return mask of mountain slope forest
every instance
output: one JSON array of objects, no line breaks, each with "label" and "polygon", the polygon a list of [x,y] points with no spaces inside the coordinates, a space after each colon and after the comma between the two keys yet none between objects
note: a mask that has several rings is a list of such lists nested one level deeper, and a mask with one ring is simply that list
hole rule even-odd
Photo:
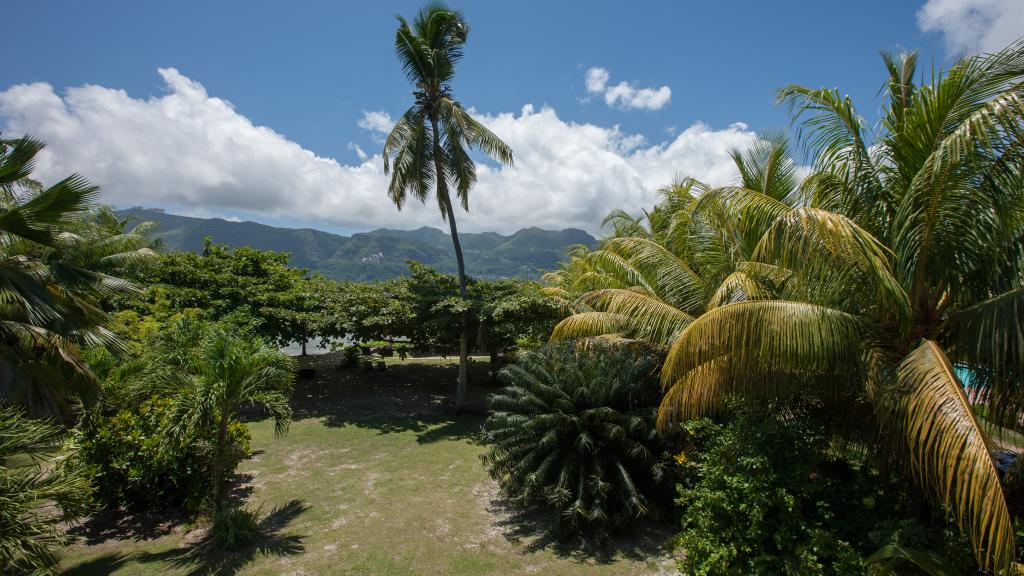
[{"label": "mountain slope forest", "polygon": [[[455,273],[456,265],[449,235],[436,228],[424,227],[413,230],[381,229],[345,236],[307,228],[299,229],[275,227],[253,222],[234,222],[216,218],[209,219],[181,216],[153,209],[132,208],[118,211],[119,216],[154,222],[157,226],[152,235],[162,241],[167,250],[201,251],[207,236],[215,242],[237,247],[247,246],[257,249],[291,253],[290,264],[311,270],[332,279],[365,281],[385,279],[408,274],[407,259],[420,262],[446,273]],[[555,269],[572,245],[596,246],[597,241],[587,232],[575,228],[556,231],[530,227],[506,236],[492,232],[460,234],[467,265],[477,277],[490,279],[508,277],[535,279],[545,270]]]}]

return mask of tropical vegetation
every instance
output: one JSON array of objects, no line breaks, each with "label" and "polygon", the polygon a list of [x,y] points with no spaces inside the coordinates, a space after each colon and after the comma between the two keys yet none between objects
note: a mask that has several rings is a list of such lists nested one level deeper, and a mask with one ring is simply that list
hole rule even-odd
[{"label": "tropical vegetation", "polygon": [[1019,42],[998,53],[964,57],[946,72],[920,77],[915,53],[884,53],[887,102],[879,129],[871,132],[851,101],[836,89],[815,89],[792,85],[779,90],[779,100],[790,107],[813,168],[805,177],[787,153],[783,139],[770,139],[734,157],[740,177],[733,186],[713,187],[689,179],[663,191],[662,204],[639,220],[613,214],[617,236],[592,253],[578,253],[563,269],[548,277],[552,291],[577,312],[554,328],[555,339],[605,334],[640,339],[662,347],[666,355],[660,376],[665,392],[658,419],[663,430],[689,418],[722,413],[735,395],[759,406],[814,399],[831,418],[829,427],[848,447],[866,451],[873,462],[902,469],[957,521],[983,567],[1008,573],[1015,560],[1014,524],[991,451],[992,443],[966,394],[956,368],[969,371],[972,398],[985,403],[986,419],[1013,425],[1021,412],[1024,257],[1024,239],[1020,89],[1024,44]]},{"label": "tropical vegetation", "polygon": [[[513,165],[513,151],[486,127],[472,117],[454,97],[451,84],[469,33],[469,25],[461,14],[437,2],[422,8],[411,24],[400,16],[395,39],[395,50],[408,80],[414,87],[415,103],[396,122],[384,144],[385,172],[391,174],[388,195],[400,210],[409,196],[425,203],[432,189],[442,215],[449,225],[458,269],[459,295],[464,301],[468,298],[466,271],[451,194],[453,190],[464,211],[468,209],[469,192],[477,178],[475,164],[466,148],[476,148],[505,165]],[[455,399],[456,409],[461,409],[465,401],[469,344],[469,319],[463,313],[459,341],[460,368]]]},{"label": "tropical vegetation", "polygon": [[[181,545],[154,555],[179,567],[226,558],[207,572],[234,573],[257,552],[281,555],[302,551],[301,538],[281,534],[284,524],[308,508],[298,498],[263,515],[237,490],[239,468],[255,464],[253,445],[292,431],[261,482],[309,492],[322,485],[290,484],[309,467],[321,483],[336,478],[317,535],[356,532],[345,524],[381,515],[373,506],[410,503],[427,483],[445,486],[425,520],[373,525],[381,543],[488,530],[449,524],[448,508],[466,507],[467,493],[480,505],[520,511],[506,521],[529,527],[532,512],[547,513],[544,531],[590,555],[629,530],[670,525],[677,568],[687,575],[1018,574],[1024,459],[1018,459],[1024,420],[1024,39],[996,53],[962,57],[949,70],[921,73],[915,52],[884,53],[884,106],[874,127],[838,89],[786,85],[777,97],[792,113],[796,139],[769,133],[731,154],[737,178],[724,187],[683,177],[659,191],[658,203],[640,215],[614,210],[602,222],[608,233],[596,246],[578,245],[541,282],[468,273],[454,204],[466,209],[476,177],[475,152],[510,167],[513,151],[454,99],[452,84],[470,31],[463,14],[432,2],[410,22],[399,16],[394,48],[415,98],[382,143],[389,198],[398,207],[433,197],[450,229],[457,275],[406,260],[402,276],[369,282],[338,281],[293,265],[294,254],[204,241],[196,252],[166,251],[151,222],[138,222],[97,203],[98,189],[76,174],[47,187],[32,177],[43,143],[29,136],[0,142],[0,572],[56,574],[59,550],[82,516],[175,518],[206,531],[188,559]],[[471,351],[491,359],[473,370],[497,378],[502,388],[468,390]],[[398,573],[396,554],[361,557],[356,573]],[[410,556],[437,571],[473,573],[463,557],[438,565],[420,545]],[[359,545],[324,541],[322,550],[352,558]],[[391,457],[398,471],[358,471]],[[486,556],[491,572],[510,569],[506,558]],[[445,360],[460,356],[454,383]],[[334,354],[310,359],[310,344]],[[476,534],[460,553],[490,538]],[[281,350],[296,343],[298,361]]]},{"label": "tropical vegetation", "polygon": [[595,341],[549,345],[527,353],[502,371],[500,377],[506,388],[491,397],[488,405],[492,412],[485,423],[483,440],[488,448],[482,459],[511,501],[522,507],[540,504],[550,509],[550,530],[559,537],[582,535],[599,540],[608,538],[609,534],[657,516],[665,491],[660,489],[663,475],[662,443],[655,430],[656,360],[643,350],[612,348]]}]

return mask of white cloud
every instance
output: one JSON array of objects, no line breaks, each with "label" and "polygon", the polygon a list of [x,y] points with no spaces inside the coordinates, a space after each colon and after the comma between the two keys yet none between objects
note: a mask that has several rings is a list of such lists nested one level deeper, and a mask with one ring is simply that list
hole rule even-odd
[{"label": "white cloud", "polygon": [[948,51],[955,53],[973,53],[997,51],[1004,48],[1024,35],[1024,0],[929,0],[917,13],[918,24],[923,31],[943,33]]},{"label": "white cloud", "polygon": [[598,67],[591,67],[586,74],[586,88],[588,92],[600,93],[604,92],[610,77],[608,70]]},{"label": "white cloud", "polygon": [[368,130],[375,133],[384,134],[389,133],[394,125],[394,122],[388,113],[383,111],[363,111],[363,118],[358,121],[357,125],[361,128]]},{"label": "white cloud", "polygon": [[[351,165],[320,157],[270,128],[253,124],[227,101],[208,95],[204,87],[173,69],[160,69],[167,87],[164,95],[147,99],[131,98],[125,91],[91,85],[70,88],[62,96],[46,83],[13,86],[0,93],[0,122],[6,134],[32,133],[50,143],[39,158],[36,175],[47,183],[75,172],[81,173],[103,187],[103,201],[121,206],[142,205],[229,216],[231,212],[363,230],[381,226],[412,228],[424,225],[443,227],[435,202],[409,204],[399,213],[386,196],[387,181],[379,153]],[[479,180],[470,197],[470,212],[458,214],[462,230],[511,232],[523,226],[577,227],[596,232],[602,216],[616,206],[635,212],[654,203],[657,189],[680,175],[691,175],[713,183],[726,183],[735,177],[728,149],[753,143],[757,136],[741,123],[719,130],[698,123],[669,140],[653,145],[618,128],[565,122],[551,109],[526,106],[519,112],[477,116],[511,146],[517,158],[514,169],[485,164],[478,166]],[[368,113],[362,118],[385,118],[387,113]]]},{"label": "white cloud", "polygon": [[367,160],[368,156],[362,148],[361,146],[352,142],[348,142],[347,148],[355,152],[360,161],[363,161]]},{"label": "white cloud", "polygon": [[593,67],[587,70],[585,78],[585,84],[588,92],[596,94],[603,94],[606,104],[611,107],[617,107],[628,109],[658,110],[668,103],[671,97],[671,90],[667,85],[656,89],[650,88],[640,88],[623,81],[613,86],[607,86],[611,75],[605,68]]}]

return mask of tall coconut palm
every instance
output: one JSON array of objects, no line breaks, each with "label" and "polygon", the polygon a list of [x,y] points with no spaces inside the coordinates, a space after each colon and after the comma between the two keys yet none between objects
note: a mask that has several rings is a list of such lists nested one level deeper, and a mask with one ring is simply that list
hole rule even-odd
[{"label": "tall coconut palm", "polygon": [[[468,210],[469,191],[476,181],[476,168],[467,148],[477,148],[505,165],[512,165],[512,150],[488,129],[471,117],[453,96],[451,85],[470,28],[461,14],[438,3],[431,3],[419,12],[411,25],[401,16],[395,40],[395,50],[408,80],[414,87],[414,103],[397,122],[384,143],[385,172],[391,174],[388,194],[399,210],[409,197],[425,202],[433,189],[442,217],[449,224],[458,268],[460,297],[467,300],[467,286],[464,261],[450,191],[454,191],[463,209]],[[464,405],[468,362],[468,318],[463,313],[460,340],[460,362],[455,406],[458,411]]]},{"label": "tall coconut palm", "polygon": [[[750,260],[745,271],[751,289],[727,304],[710,308],[678,331],[668,350],[661,377],[667,392],[660,413],[661,424],[723,409],[728,397],[738,395],[756,402],[780,401],[797,395],[823,402],[861,442],[868,433],[882,454],[899,464],[958,520],[982,566],[1007,574],[1015,556],[1013,523],[990,451],[991,442],[975,414],[954,366],[970,369],[974,397],[988,402],[986,416],[1002,422],[1017,421],[1024,403],[1024,103],[1024,41],[997,53],[963,58],[948,71],[917,82],[915,53],[882,55],[888,72],[886,113],[878,134],[870,134],[852,102],[837,90],[790,86],[780,90],[779,99],[791,106],[815,168],[791,203],[767,192],[709,196],[716,230]],[[658,317],[631,315],[630,322],[654,332]]]}]

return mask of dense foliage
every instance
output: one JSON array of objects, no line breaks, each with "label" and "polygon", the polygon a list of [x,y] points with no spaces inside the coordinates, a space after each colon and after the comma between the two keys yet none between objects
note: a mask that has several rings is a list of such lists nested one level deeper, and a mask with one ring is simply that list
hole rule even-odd
[{"label": "dense foliage", "polygon": [[[154,396],[135,407],[121,410],[110,418],[99,418],[95,424],[82,427],[75,440],[79,448],[76,458],[91,480],[98,503],[108,507],[128,507],[140,510],[158,510],[177,507],[190,511],[200,511],[210,494],[210,470],[214,455],[215,429],[204,430],[190,438],[168,439],[167,432],[173,424],[172,415],[173,400],[165,397]],[[251,455],[249,429],[237,422],[232,422],[228,429],[229,447],[221,476],[223,481],[231,476],[239,461]]]},{"label": "dense foliage", "polygon": [[582,534],[601,539],[640,520],[657,516],[664,502],[659,501],[659,482],[662,477],[661,446],[654,427],[656,387],[653,375],[657,361],[636,349],[606,347],[597,342],[550,345],[525,354],[501,372],[501,380],[508,386],[490,398],[491,415],[484,425],[484,440],[488,449],[482,459],[507,496],[521,506],[542,505],[551,510],[551,531],[561,536]]},{"label": "dense foliage", "polygon": [[109,210],[97,209],[92,203],[99,190],[77,175],[72,175],[47,188],[30,178],[37,154],[43,149],[43,143],[28,136],[15,140],[0,139],[0,318],[0,400],[26,406],[33,415],[58,417],[67,422],[73,419],[77,403],[92,401],[97,383],[77,357],[82,346],[103,346],[117,351],[122,343],[105,327],[108,318],[103,305],[108,299],[133,294],[137,288],[116,275],[127,269],[138,269],[156,257],[139,231],[126,231],[122,223],[110,218]]},{"label": "dense foliage", "polygon": [[1014,524],[989,447],[991,443],[953,367],[956,363],[972,371],[973,402],[987,402],[986,417],[1006,424],[1017,423],[1024,405],[1024,314],[1024,148],[1020,147],[1024,41],[996,53],[962,58],[948,71],[919,79],[915,53],[884,54],[887,99],[878,131],[870,132],[851,101],[836,90],[786,86],[778,95],[794,112],[802,143],[814,161],[812,173],[804,178],[781,138],[769,138],[734,156],[739,177],[731,186],[713,187],[688,179],[664,191],[662,204],[641,219],[617,212],[610,219],[618,235],[593,252],[580,252],[548,281],[575,313],[554,329],[559,339],[604,334],[640,338],[667,350],[661,376],[666,392],[659,418],[662,424],[723,411],[729,398],[738,395],[762,404],[812,398],[831,407],[832,425],[852,449],[865,448],[888,466],[898,468],[950,511],[986,569],[1010,571],[1016,555]]},{"label": "dense foliage", "polygon": [[[929,550],[960,562],[956,574],[978,569],[965,543],[940,529],[930,531],[918,521],[900,484],[833,452],[821,421],[797,409],[783,414],[746,411],[722,425],[701,419],[687,424],[692,446],[678,457],[691,480],[680,485],[678,503],[683,512],[678,544],[684,559],[680,564],[684,574],[713,576],[782,575],[802,576],[870,574],[865,560],[880,547],[892,544],[914,551]],[[892,567],[900,574],[916,574],[905,561]]]}]

